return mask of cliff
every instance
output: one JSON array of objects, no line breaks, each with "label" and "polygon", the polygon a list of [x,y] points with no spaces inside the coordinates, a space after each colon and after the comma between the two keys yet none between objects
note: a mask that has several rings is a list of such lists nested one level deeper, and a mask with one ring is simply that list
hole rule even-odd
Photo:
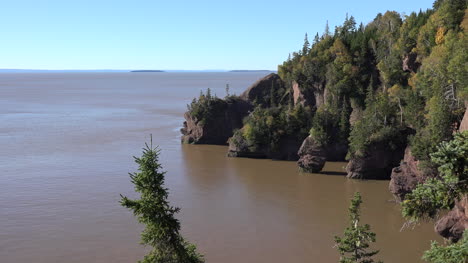
[{"label": "cliff", "polygon": [[255,105],[259,105],[265,108],[272,107],[278,104],[285,103],[284,98],[280,95],[285,89],[285,84],[277,74],[271,73],[257,81],[245,90],[240,96],[240,98],[251,103]]},{"label": "cliff", "polygon": [[389,190],[394,196],[397,201],[402,202],[404,199],[406,194],[410,193],[416,186],[418,184],[423,182],[424,180],[423,174],[418,167],[418,162],[411,152],[411,148],[407,147],[405,150],[403,159],[398,167],[393,168],[391,175],[391,179],[389,185]]},{"label": "cliff", "polygon": [[296,160],[299,158],[297,153],[303,141],[307,136],[311,114],[310,108],[300,105],[292,106],[292,89],[288,87],[277,74],[270,74],[256,82],[240,95],[240,98],[249,102],[255,105],[255,109],[244,119],[244,126],[235,133],[233,137],[229,140],[229,147],[228,156],[233,157],[268,158],[282,160]]},{"label": "cliff", "polygon": [[184,115],[185,121],[181,130],[182,135],[181,139],[182,143],[197,144],[207,144],[228,145],[228,139],[233,136],[233,131],[242,127],[242,119],[249,114],[247,113],[252,109],[252,105],[248,102],[241,99],[235,98],[224,100],[216,98],[210,98],[208,102],[204,102],[209,99],[202,99],[202,102],[196,101],[200,104],[205,103],[206,106],[202,114],[189,110]]}]

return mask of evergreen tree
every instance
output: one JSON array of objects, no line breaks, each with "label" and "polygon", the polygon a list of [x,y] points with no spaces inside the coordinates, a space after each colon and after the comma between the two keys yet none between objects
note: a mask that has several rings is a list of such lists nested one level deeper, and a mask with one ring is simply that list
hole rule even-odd
[{"label": "evergreen tree", "polygon": [[179,212],[179,208],[170,206],[168,199],[168,189],[164,187],[164,180],[165,172],[161,171],[161,166],[159,162],[159,155],[160,151],[157,147],[153,148],[151,138],[151,144],[143,149],[143,155],[140,157],[134,157],[136,163],[139,165],[138,172],[130,174],[131,181],[135,186],[135,191],[140,193],[140,199],[130,199],[121,195],[121,205],[132,211],[140,223],[145,224],[145,228],[141,235],[141,243],[154,248],[140,262],[147,263],[200,263],[204,262],[203,256],[197,253],[195,245],[189,243],[180,235],[180,222],[175,218],[175,214]]},{"label": "evergreen tree", "polygon": [[349,211],[350,225],[344,230],[344,236],[342,237],[335,236],[336,248],[337,246],[340,256],[340,263],[352,263],[356,262],[361,263],[369,263],[376,262],[371,258],[380,251],[376,250],[368,251],[370,241],[371,242],[376,242],[375,233],[371,232],[369,224],[359,225],[360,217],[359,211],[362,201],[360,193],[356,192],[350,206]]},{"label": "evergreen tree", "polygon": [[327,19],[325,28],[324,33],[324,37],[329,37],[331,34],[329,27],[329,24]]},{"label": "evergreen tree", "polygon": [[313,45],[317,44],[318,42],[319,44],[320,38],[318,32],[317,32],[315,36],[313,41]]},{"label": "evergreen tree", "polygon": [[304,55],[304,56],[308,54],[310,45],[308,38],[308,36],[306,32],[304,39],[304,42],[302,50],[302,55]]},{"label": "evergreen tree", "polygon": [[431,263],[468,263],[468,230],[465,230],[464,235],[463,233],[463,238],[456,243],[446,246],[441,246],[435,241],[432,242],[430,250],[424,252],[423,259]]}]

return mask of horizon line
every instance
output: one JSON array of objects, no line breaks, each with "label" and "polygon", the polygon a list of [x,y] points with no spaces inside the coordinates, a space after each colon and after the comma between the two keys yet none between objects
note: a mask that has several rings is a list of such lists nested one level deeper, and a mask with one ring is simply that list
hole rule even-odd
[{"label": "horizon line", "polygon": [[105,69],[107,68],[101,69],[97,68],[91,69],[47,69],[25,68],[0,68],[0,72],[3,71],[128,71],[147,70],[152,71],[150,70],[171,71],[223,71],[221,72],[226,71],[226,72],[231,71],[270,71],[275,72],[278,70],[264,69],[139,69],[141,68],[133,69]]}]

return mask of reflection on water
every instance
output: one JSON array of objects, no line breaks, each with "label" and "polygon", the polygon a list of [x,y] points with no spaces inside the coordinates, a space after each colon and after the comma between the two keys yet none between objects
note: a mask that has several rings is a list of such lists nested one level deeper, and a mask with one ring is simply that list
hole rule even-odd
[{"label": "reflection on water", "polygon": [[[197,209],[212,208],[201,217],[190,222],[196,226],[189,233],[200,238],[201,243],[208,247],[219,247],[214,252],[210,250],[206,257],[214,262],[236,262],[239,258],[239,253],[250,262],[307,262],[313,259],[317,262],[336,262],[338,257],[333,245],[333,236],[342,233],[347,222],[347,210],[350,199],[356,190],[364,195],[363,214],[363,221],[370,224],[378,236],[377,247],[382,248],[381,258],[389,262],[418,262],[422,253],[428,246],[427,240],[435,238],[431,225],[424,225],[412,231],[408,230],[399,232],[403,223],[398,206],[391,202],[392,198],[387,189],[388,182],[347,180],[342,174],[346,163],[327,163],[324,169],[325,174],[301,174],[293,162],[289,162],[225,157],[226,147],[182,145],[185,174],[192,184],[202,191],[197,196],[198,201],[204,204]],[[206,241],[206,233],[213,235],[210,242]]]},{"label": "reflection on water", "polygon": [[131,156],[140,154],[144,142],[152,132],[153,140],[162,148],[161,161],[167,173],[167,183],[172,204],[182,208],[180,215],[183,234],[196,244],[209,262],[337,262],[338,256],[333,246],[333,236],[342,232],[347,222],[347,208],[354,191],[361,191],[363,198],[363,222],[369,223],[377,234],[377,248],[381,249],[380,257],[387,262],[419,262],[423,251],[429,247],[429,240],[437,238],[430,223],[411,230],[400,231],[403,221],[397,204],[390,202],[392,198],[387,189],[388,182],[347,180],[342,174],[345,163],[327,163],[322,174],[304,174],[299,172],[294,162],[230,158],[226,157],[227,148],[223,146],[180,145],[178,129],[187,103],[203,89],[210,87],[219,97],[223,95],[225,84],[230,83],[231,91],[239,93],[262,75],[258,73],[169,73],[147,74],[115,73],[74,74],[0,74],[0,181],[0,262],[132,262],[142,258],[146,250],[138,245],[139,233],[142,228],[125,208],[119,206],[119,193],[135,196],[127,173],[136,169]]}]

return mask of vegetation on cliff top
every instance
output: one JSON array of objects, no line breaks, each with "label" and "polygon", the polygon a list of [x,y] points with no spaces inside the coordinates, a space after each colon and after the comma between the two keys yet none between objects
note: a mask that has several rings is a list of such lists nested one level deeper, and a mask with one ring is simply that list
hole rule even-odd
[{"label": "vegetation on cliff top", "polygon": [[[468,55],[466,33],[468,29],[468,18],[465,13],[467,4],[465,0],[439,0],[434,3],[434,9],[416,12],[404,17],[393,11],[377,15],[373,21],[366,25],[358,25],[352,16],[346,18],[343,25],[336,27],[333,34],[327,26],[321,37],[317,33],[310,46],[307,37],[301,50],[293,53],[278,69],[278,73],[286,83],[297,82],[301,90],[324,95],[324,103],[317,112],[312,127],[311,136],[322,144],[328,141],[349,141],[349,157],[366,155],[369,144],[382,140],[397,144],[394,140],[406,139],[400,136],[401,131],[411,127],[416,133],[409,141],[414,154],[428,171],[435,171],[429,155],[441,141],[450,139],[455,124],[460,122],[464,108],[463,101],[468,98],[468,86],[467,65]],[[359,113],[352,126],[348,119],[352,111]]]},{"label": "vegetation on cliff top", "polygon": [[291,107],[283,106],[266,108],[256,107],[249,116],[244,119],[244,127],[240,130],[236,131],[234,137],[240,139],[246,143],[250,148],[249,150],[253,152],[263,149],[268,149],[272,152],[277,152],[279,149],[280,140],[287,137],[292,138],[298,141],[302,141],[307,137],[311,119],[310,108],[298,105],[295,107]]},{"label": "vegetation on cliff top", "polygon": [[188,113],[194,118],[202,125],[203,125],[210,121],[215,117],[220,114],[224,114],[224,113],[228,106],[228,104],[240,99],[239,97],[234,95],[230,95],[228,87],[226,88],[227,96],[223,99],[219,98],[215,95],[211,95],[211,90],[209,87],[206,92],[200,91],[200,94],[198,98],[194,98],[191,103],[187,105]]}]

